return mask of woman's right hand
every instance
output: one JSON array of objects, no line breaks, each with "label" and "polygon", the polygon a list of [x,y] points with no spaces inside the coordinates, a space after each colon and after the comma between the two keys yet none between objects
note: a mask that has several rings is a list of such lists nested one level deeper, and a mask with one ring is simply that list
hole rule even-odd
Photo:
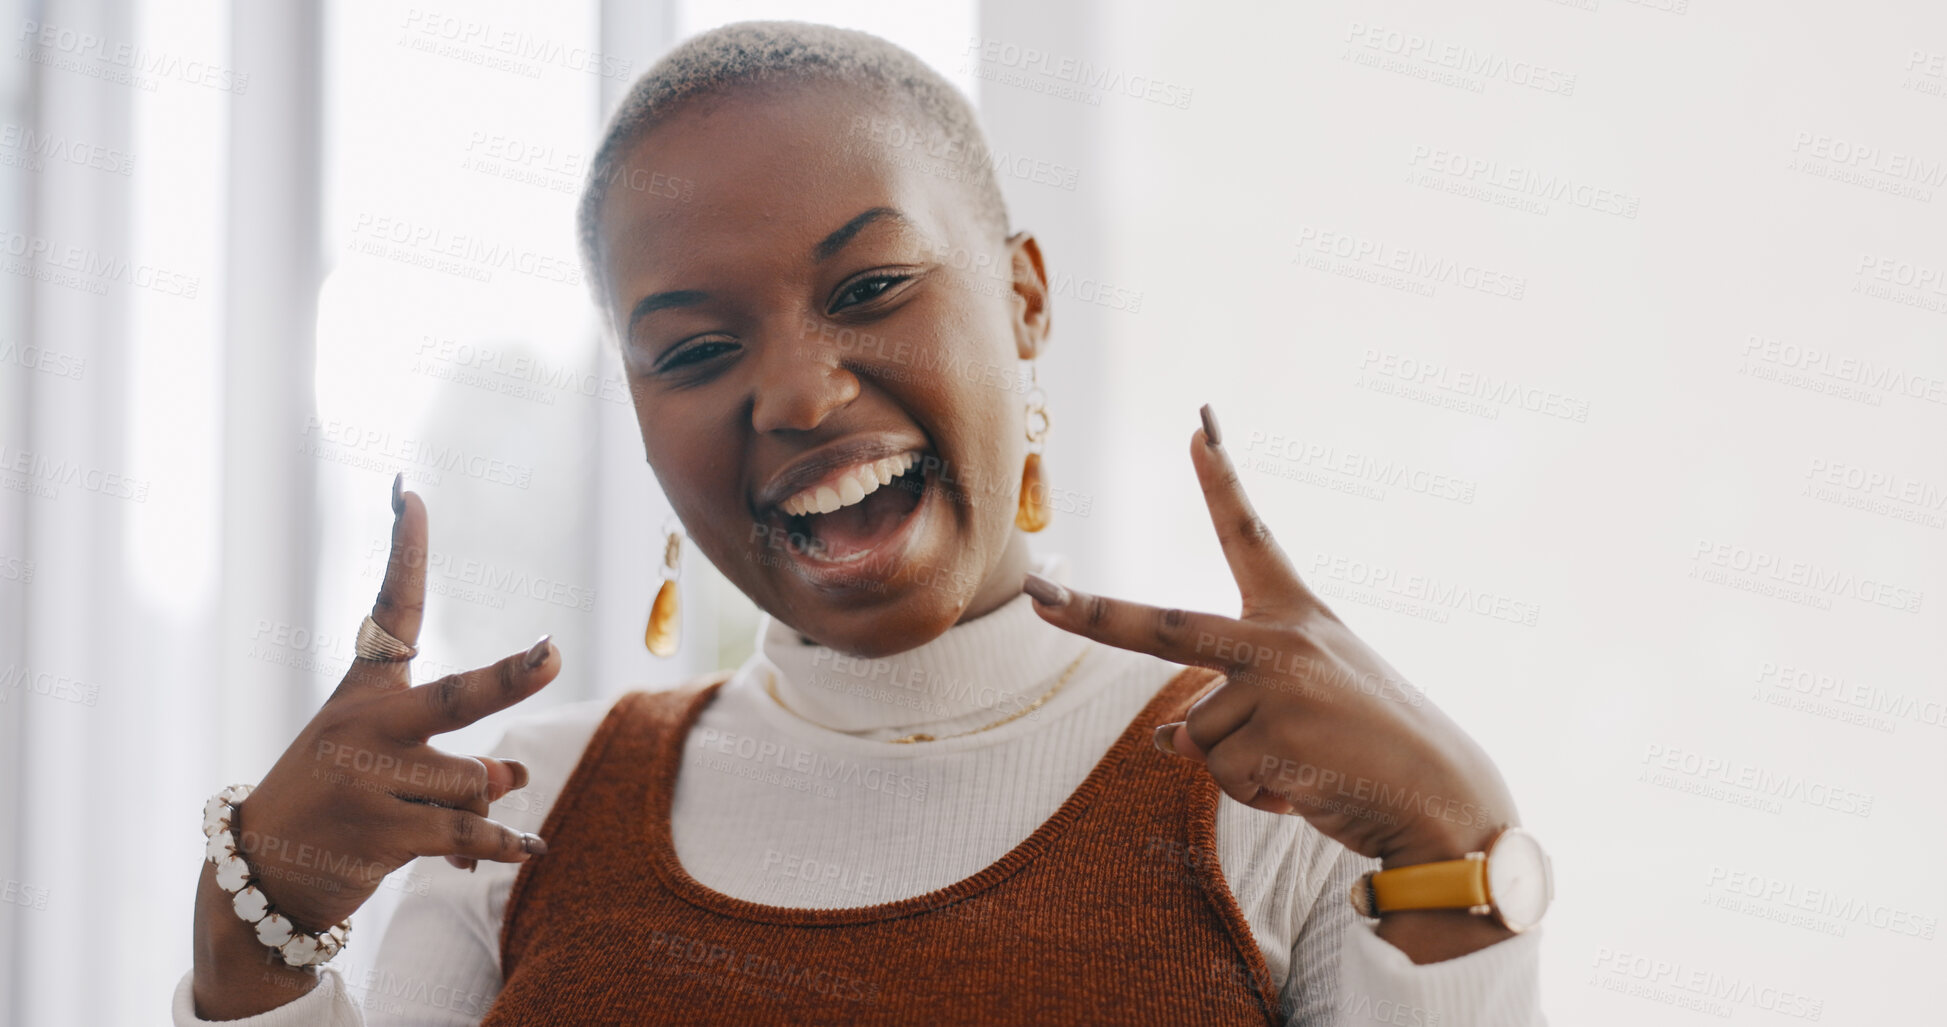
[{"label": "woman's right hand", "polygon": [[[516,761],[448,754],[427,743],[431,736],[460,728],[528,698],[555,678],[560,668],[559,655],[546,635],[530,648],[478,669],[412,687],[406,663],[355,659],[341,683],[241,806],[233,828],[241,851],[272,907],[306,931],[321,931],[346,918],[372,895],[386,875],[419,856],[439,856],[468,869],[479,859],[518,863],[547,850],[541,839],[488,819],[488,804],[526,783],[527,770]],[[257,979],[287,978],[279,956],[256,941],[250,927],[227,908],[229,896],[215,888],[208,862],[198,906],[196,1001],[203,1018],[237,1017],[239,993],[262,990],[238,980],[241,968],[222,966],[247,953],[250,966],[280,968]],[[416,645],[423,614],[428,531],[425,506],[395,480],[392,546],[383,583],[371,615],[378,625],[408,645]],[[269,1004],[244,998],[252,1013],[295,997],[286,990]]]}]

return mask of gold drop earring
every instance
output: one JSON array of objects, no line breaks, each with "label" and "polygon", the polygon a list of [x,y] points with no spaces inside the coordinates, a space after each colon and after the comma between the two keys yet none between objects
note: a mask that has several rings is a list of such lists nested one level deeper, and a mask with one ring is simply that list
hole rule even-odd
[{"label": "gold drop earring", "polygon": [[661,571],[662,582],[653,601],[644,634],[644,645],[653,655],[666,658],[674,655],[678,649],[680,638],[680,605],[678,593],[678,582],[681,566],[681,548],[683,537],[679,521],[672,526],[666,526],[667,538]]},{"label": "gold drop earring", "polygon": [[1050,521],[1050,504],[1041,457],[1045,439],[1051,424],[1046,404],[1046,392],[1038,385],[1038,360],[1030,360],[1031,383],[1026,402],[1026,432],[1028,451],[1023,470],[1016,522],[1017,528],[1030,533],[1042,531]]}]

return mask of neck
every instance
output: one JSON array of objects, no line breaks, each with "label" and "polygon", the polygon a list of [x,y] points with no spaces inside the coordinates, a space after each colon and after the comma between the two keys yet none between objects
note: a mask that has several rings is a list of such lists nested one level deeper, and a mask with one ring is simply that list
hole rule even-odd
[{"label": "neck", "polygon": [[[1088,643],[1041,620],[1018,587],[1018,575],[1014,587],[999,604],[986,604],[937,637],[915,648],[876,659],[853,658],[807,641],[786,625],[766,617],[759,642],[781,704],[799,719],[833,730],[881,740],[919,731],[939,736],[982,728],[1041,699]],[[1059,557],[1044,557],[1033,568],[1058,580],[1065,576]],[[1021,574],[1030,570],[1023,546]]]}]

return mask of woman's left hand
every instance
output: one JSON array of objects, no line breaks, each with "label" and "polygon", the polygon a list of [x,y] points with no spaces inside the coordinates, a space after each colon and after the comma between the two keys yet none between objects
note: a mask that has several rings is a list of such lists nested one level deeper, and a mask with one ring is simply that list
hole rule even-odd
[{"label": "woman's left hand", "polygon": [[1250,504],[1221,440],[1197,432],[1190,451],[1221,545],[1243,598],[1240,618],[1152,606],[1081,593],[1035,577],[1028,588],[1043,619],[1075,634],[1177,663],[1212,668],[1226,676],[1192,706],[1185,720],[1158,728],[1157,747],[1203,764],[1223,791],[1238,802],[1269,812],[1297,814],[1346,847],[1391,867],[1452,859],[1483,849],[1500,829],[1519,823],[1511,795],[1488,754],[1348,628],[1303,581]]}]

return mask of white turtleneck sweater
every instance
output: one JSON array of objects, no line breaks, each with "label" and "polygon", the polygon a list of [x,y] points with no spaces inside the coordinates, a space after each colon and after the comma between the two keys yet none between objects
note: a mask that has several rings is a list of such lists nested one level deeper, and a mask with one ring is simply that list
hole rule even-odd
[{"label": "white turtleneck sweater", "polygon": [[[1046,624],[1022,596],[911,651],[874,661],[857,661],[810,643],[771,617],[761,622],[759,650],[725,684],[688,734],[671,811],[676,856],[700,884],[737,898],[771,905],[828,908],[879,904],[933,891],[975,874],[1019,844],[1058,809],[1178,666],[1084,640]],[[1280,990],[1282,1019],[1289,1025],[1540,1025],[1537,931],[1450,961],[1416,966],[1357,917],[1345,898],[1354,879],[1376,865],[1323,836],[1299,817],[1257,811],[1220,797],[1216,831],[1219,865]],[[482,861],[474,874],[421,858],[381,944],[375,969],[350,978],[327,966],[317,987],[292,1002],[229,1027],[460,1027],[478,1023],[499,990],[499,928],[517,865]],[[530,785],[493,805],[493,816],[521,830],[537,830],[613,700],[574,703],[512,722],[495,754],[527,763]],[[992,730],[919,745],[888,741],[920,730],[941,737],[990,725],[1045,694],[1080,654],[1073,675],[1040,708]],[[1199,856],[1162,839],[1135,858],[1157,861],[1158,872],[1191,873]],[[187,973],[176,991],[173,1015],[178,1027],[198,1024]],[[1036,569],[1061,581],[1064,561],[1048,556]]]}]

